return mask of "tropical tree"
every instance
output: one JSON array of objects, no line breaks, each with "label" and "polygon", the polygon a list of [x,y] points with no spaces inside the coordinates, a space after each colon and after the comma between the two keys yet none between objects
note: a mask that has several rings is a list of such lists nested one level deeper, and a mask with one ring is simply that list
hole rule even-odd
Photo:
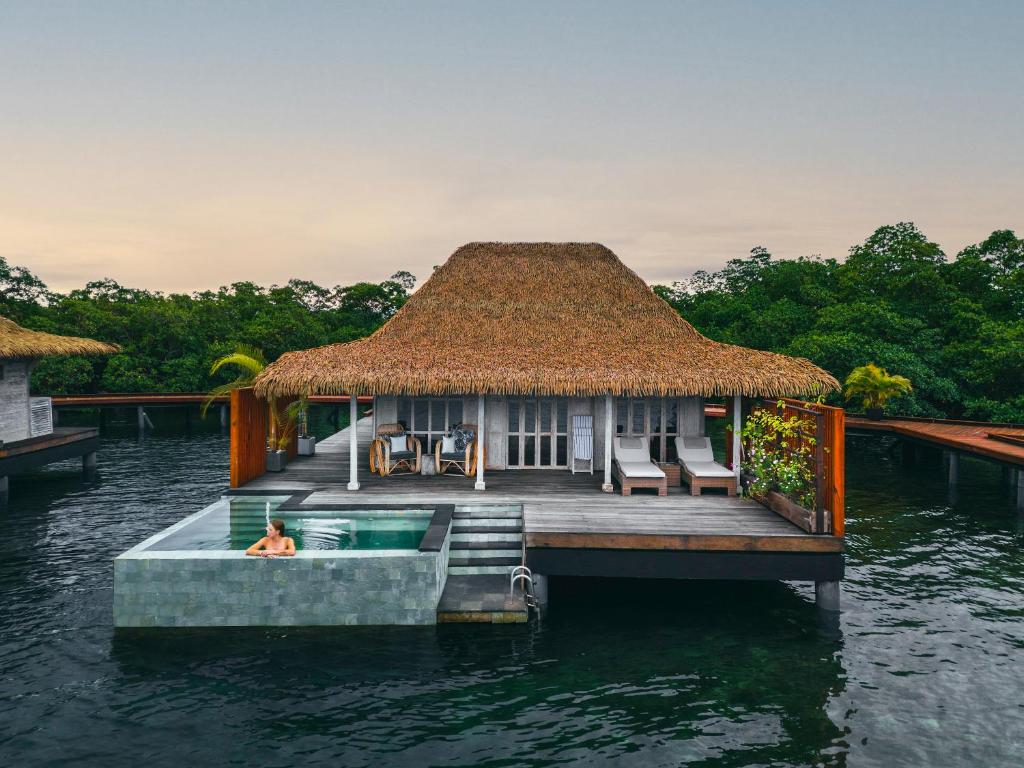
[{"label": "tropical tree", "polygon": [[[238,369],[238,375],[234,380],[219,385],[210,390],[201,407],[201,415],[205,418],[208,409],[215,399],[229,394],[235,390],[251,386],[255,378],[266,366],[266,361],[262,351],[255,347],[247,345],[238,345],[234,351],[218,358],[211,366],[209,372],[211,376],[215,375],[226,366],[231,366]],[[271,411],[277,410],[272,407]]]},{"label": "tropical tree", "polygon": [[890,374],[884,369],[872,363],[853,369],[845,380],[845,399],[849,401],[856,398],[860,399],[865,409],[882,409],[888,400],[897,396],[908,394],[912,391],[911,381],[903,376]]}]

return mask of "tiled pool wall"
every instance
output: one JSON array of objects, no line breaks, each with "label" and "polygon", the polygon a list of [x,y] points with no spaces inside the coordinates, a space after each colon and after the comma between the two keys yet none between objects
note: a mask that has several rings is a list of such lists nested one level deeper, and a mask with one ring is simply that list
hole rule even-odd
[{"label": "tiled pool wall", "polygon": [[432,551],[400,550],[336,550],[300,551],[293,558],[249,558],[241,551],[150,551],[146,548],[209,511],[205,510],[186,519],[117,557],[114,562],[114,626],[119,627],[313,626],[318,625],[424,625],[436,623],[436,608],[446,581],[452,515],[435,515],[428,534],[436,544]]}]

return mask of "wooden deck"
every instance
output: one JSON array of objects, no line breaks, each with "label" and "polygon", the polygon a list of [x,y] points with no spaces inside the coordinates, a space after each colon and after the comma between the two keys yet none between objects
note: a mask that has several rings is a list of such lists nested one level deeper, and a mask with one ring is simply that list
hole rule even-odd
[{"label": "wooden deck", "polygon": [[0,509],[7,507],[9,492],[9,476],[19,474],[55,462],[71,458],[81,457],[86,477],[91,477],[96,467],[96,453],[99,445],[98,430],[91,428],[69,428],[55,427],[51,433],[46,435],[0,444]]},{"label": "wooden deck", "polygon": [[875,421],[860,417],[848,416],[846,422],[848,430],[860,432],[887,433],[909,439],[932,444],[946,449],[983,457],[1024,468],[1024,426],[948,420],[907,418],[887,418]]},{"label": "wooden deck", "polygon": [[526,549],[562,549],[731,552],[758,553],[840,553],[843,549],[842,537],[811,535],[753,500],[714,494],[692,497],[686,488],[671,487],[667,498],[640,491],[629,497],[601,492],[602,474],[576,474],[555,470],[486,471],[486,491],[474,491],[472,479],[455,475],[435,476],[401,475],[382,477],[370,473],[367,458],[372,426],[369,417],[358,421],[360,491],[346,490],[349,476],[348,429],[318,443],[316,456],[294,459],[283,472],[263,475],[242,487],[241,492],[281,490],[310,492],[304,502],[310,504],[472,504],[523,504]]}]

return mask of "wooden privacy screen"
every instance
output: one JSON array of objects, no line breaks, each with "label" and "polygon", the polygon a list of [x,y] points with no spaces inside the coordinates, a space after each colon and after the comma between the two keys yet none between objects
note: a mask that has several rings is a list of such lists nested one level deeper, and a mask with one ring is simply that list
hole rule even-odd
[{"label": "wooden privacy screen", "polygon": [[814,413],[821,450],[817,453],[815,472],[819,480],[817,506],[830,513],[827,532],[835,536],[843,536],[845,531],[845,411],[841,408],[791,399],[783,399],[788,408],[810,411]]},{"label": "wooden privacy screen", "polygon": [[[828,519],[824,521],[823,531],[835,536],[843,536],[845,531],[845,411],[841,408],[784,398],[784,415],[789,416],[802,412],[807,416],[813,416],[816,424],[816,437],[820,436],[820,450],[815,457],[815,475],[818,479],[817,498],[816,506],[827,513]],[[726,465],[732,469],[732,431],[727,428],[725,432],[726,454]],[[727,425],[733,424],[734,402],[730,397],[726,406]],[[760,406],[774,408],[779,401],[764,400]]]},{"label": "wooden privacy screen", "polygon": [[251,388],[232,390],[230,404],[230,487],[236,488],[264,474],[266,470],[266,458],[268,423],[268,413],[266,401],[256,397]]}]

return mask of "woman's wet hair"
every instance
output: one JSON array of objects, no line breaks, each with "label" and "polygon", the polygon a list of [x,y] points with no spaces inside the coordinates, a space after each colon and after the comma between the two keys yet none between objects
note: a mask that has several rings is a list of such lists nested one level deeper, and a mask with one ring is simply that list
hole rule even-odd
[{"label": "woman's wet hair", "polygon": [[285,536],[285,523],[280,519],[275,518],[275,519],[270,520],[270,525],[275,529],[276,529],[281,536]]}]

